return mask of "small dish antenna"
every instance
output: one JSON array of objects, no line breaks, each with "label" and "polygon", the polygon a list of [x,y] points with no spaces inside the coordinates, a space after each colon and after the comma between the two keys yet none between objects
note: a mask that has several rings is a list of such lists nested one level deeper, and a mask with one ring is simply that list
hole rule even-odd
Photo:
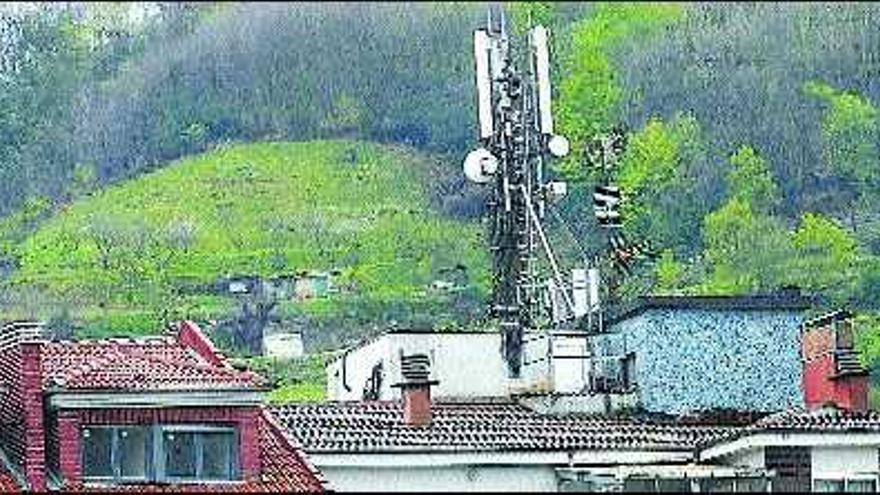
[{"label": "small dish antenna", "polygon": [[555,135],[548,141],[548,149],[553,156],[559,158],[566,156],[570,150],[570,145],[568,140],[563,136],[559,135]]},{"label": "small dish antenna", "polygon": [[471,181],[478,184],[484,184],[490,182],[498,168],[498,160],[491,152],[484,148],[479,148],[467,154],[463,166],[465,175]]}]

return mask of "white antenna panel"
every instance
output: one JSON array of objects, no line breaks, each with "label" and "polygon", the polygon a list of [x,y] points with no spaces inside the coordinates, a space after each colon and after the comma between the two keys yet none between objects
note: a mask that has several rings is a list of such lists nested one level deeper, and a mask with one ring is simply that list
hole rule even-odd
[{"label": "white antenna panel", "polygon": [[587,276],[588,280],[590,312],[593,313],[598,312],[600,308],[600,295],[599,291],[600,283],[599,270],[596,268],[589,268]]},{"label": "white antenna panel", "polygon": [[553,277],[547,279],[546,287],[550,297],[551,307],[552,321],[557,324],[565,322],[569,320],[573,317],[572,312],[569,306],[569,302],[566,301],[567,297],[566,292],[571,289],[565,285],[559,285]]},{"label": "white antenna panel", "polygon": [[478,113],[480,129],[480,139],[486,139],[492,136],[494,128],[491,99],[492,101],[489,56],[490,45],[489,38],[485,30],[476,30],[474,33],[474,44],[476,67],[476,78]]},{"label": "white antenna panel", "polygon": [[532,29],[531,35],[534,51],[536,71],[538,87],[538,103],[540,127],[542,133],[546,135],[553,135],[553,123],[551,111],[551,91],[549,71],[549,64],[548,37],[547,30],[542,26],[537,26]]},{"label": "white antenna panel", "polygon": [[575,318],[579,318],[587,314],[589,309],[587,271],[586,269],[572,269],[572,297],[574,314]]}]

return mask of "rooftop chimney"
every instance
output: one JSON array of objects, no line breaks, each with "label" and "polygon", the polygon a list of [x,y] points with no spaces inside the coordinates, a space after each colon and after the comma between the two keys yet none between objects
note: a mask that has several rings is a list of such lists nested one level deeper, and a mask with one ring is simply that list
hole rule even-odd
[{"label": "rooftop chimney", "polygon": [[404,381],[391,386],[400,388],[402,393],[404,423],[411,426],[426,426],[430,424],[432,418],[430,388],[440,382],[428,380],[430,363],[428,356],[423,354],[414,354],[407,356],[401,355],[401,371]]},{"label": "rooftop chimney", "polygon": [[802,328],[801,342],[803,369],[803,385],[804,401],[807,408],[811,410],[831,405],[847,410],[867,410],[868,372],[860,363],[853,345],[853,324],[852,315],[845,311],[837,311],[806,322]]}]

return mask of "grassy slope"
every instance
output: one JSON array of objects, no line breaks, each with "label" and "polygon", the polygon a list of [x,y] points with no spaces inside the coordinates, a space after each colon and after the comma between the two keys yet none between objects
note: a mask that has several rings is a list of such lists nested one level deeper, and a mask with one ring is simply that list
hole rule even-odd
[{"label": "grassy slope", "polygon": [[[50,220],[20,246],[22,265],[14,278],[15,285],[38,287],[47,293],[75,303],[80,318],[93,319],[98,304],[120,311],[122,325],[167,302],[153,286],[184,281],[208,284],[225,275],[246,274],[272,275],[293,270],[342,269],[342,280],[355,293],[375,301],[406,301],[424,298],[423,290],[444,268],[460,264],[467,266],[471,285],[485,291],[488,284],[487,261],[479,226],[446,219],[429,209],[426,189],[430,160],[408,149],[347,141],[320,141],[303,143],[261,143],[229,147],[182,160],[140,178],[104,190],[78,202]],[[202,296],[174,302],[188,315],[212,317],[230,306],[215,298]],[[115,247],[108,257],[111,269],[103,270],[95,232],[110,233]],[[168,232],[192,231],[191,240],[173,247]]]}]

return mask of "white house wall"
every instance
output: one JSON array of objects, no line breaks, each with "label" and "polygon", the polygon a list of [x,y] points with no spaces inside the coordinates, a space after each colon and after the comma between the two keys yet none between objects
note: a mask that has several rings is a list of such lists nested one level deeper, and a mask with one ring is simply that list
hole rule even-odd
[{"label": "white house wall", "polygon": [[[382,361],[383,366],[383,377],[379,399],[388,400],[399,398],[399,389],[390,387],[401,380],[400,369],[400,354],[424,353],[431,358],[431,378],[441,382],[431,390],[434,397],[483,397],[504,396],[507,392],[506,368],[500,354],[500,333],[388,333],[363,346],[353,349],[345,356],[341,356],[328,366],[328,380],[327,391],[329,400],[361,400],[364,387],[371,375],[373,366]],[[342,364],[344,358],[346,367],[346,381],[351,390],[345,390],[342,384]]]},{"label": "white house wall", "polygon": [[878,447],[858,446],[843,446],[839,447],[813,447],[811,456],[812,464],[812,479],[831,478],[837,478],[857,474],[876,473],[878,469]]},{"label": "white house wall", "polygon": [[583,391],[588,384],[589,370],[589,363],[586,336],[556,336],[553,340],[553,383],[554,391],[560,393],[575,393]]},{"label": "white house wall", "polygon": [[537,466],[454,466],[432,467],[321,467],[321,471],[330,484],[330,488],[342,492],[350,491],[373,492],[418,492],[422,491],[465,492],[557,492],[557,483],[554,469],[550,466],[535,465]]},{"label": "white house wall", "polygon": [[[372,372],[372,367],[377,363],[387,358],[388,352],[388,346],[387,335],[379,338],[340,356],[327,367],[327,399],[333,401],[340,401],[361,400],[363,395],[363,389]],[[345,369],[343,384],[343,362]],[[383,389],[389,387],[384,382]]]}]

